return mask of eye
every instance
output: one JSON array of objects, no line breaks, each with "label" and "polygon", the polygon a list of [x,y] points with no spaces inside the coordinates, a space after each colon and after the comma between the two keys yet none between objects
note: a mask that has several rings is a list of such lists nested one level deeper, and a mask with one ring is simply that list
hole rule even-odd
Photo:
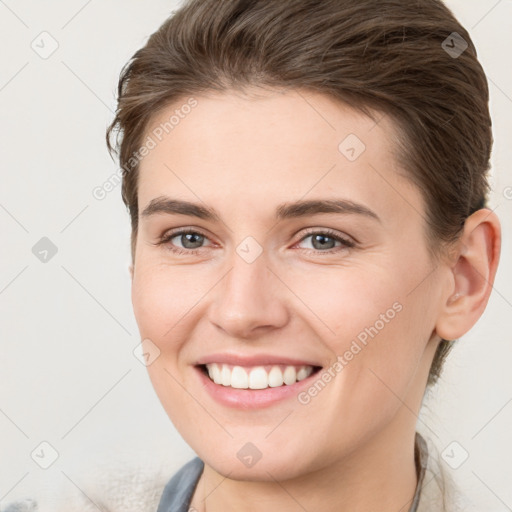
[{"label": "eye", "polygon": [[[194,254],[205,248],[204,243],[209,237],[195,230],[189,229],[181,229],[173,231],[167,232],[154,244],[159,246],[164,245],[169,250],[177,254]],[[337,233],[329,229],[317,230],[311,230],[298,242],[299,244],[310,238],[312,248],[306,248],[307,252],[334,253],[348,249],[357,246],[354,242],[341,236]]]},{"label": "eye", "polygon": [[[311,239],[311,243],[312,249],[306,249],[315,252],[322,252],[327,253],[338,252],[342,250],[346,250],[348,248],[352,248],[356,246],[354,242],[341,236],[335,232],[327,229],[319,230],[310,231],[301,239],[299,243],[304,241],[309,238]],[[336,242],[339,245],[336,247]]]},{"label": "eye", "polygon": [[[155,245],[166,245],[166,248],[172,252],[179,254],[194,254],[204,247],[201,246],[208,238],[200,232],[189,229],[183,229],[165,233]],[[181,246],[176,246],[176,242],[173,242],[174,238]]]}]

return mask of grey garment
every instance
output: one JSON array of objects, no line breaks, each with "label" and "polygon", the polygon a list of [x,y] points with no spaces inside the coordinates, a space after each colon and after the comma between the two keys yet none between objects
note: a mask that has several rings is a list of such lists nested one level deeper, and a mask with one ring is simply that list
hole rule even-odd
[{"label": "grey garment", "polygon": [[[191,500],[200,477],[204,468],[204,463],[197,457],[190,461],[177,472],[170,481],[166,484],[158,507],[157,512],[196,512],[190,505]],[[415,440],[415,460],[417,475],[417,486],[409,512],[417,512],[420,500],[421,490],[427,466],[428,452],[427,444],[420,434],[416,431]]]},{"label": "grey garment", "polygon": [[194,492],[204,467],[204,463],[199,457],[195,457],[181,468],[166,485],[163,491],[157,511],[158,512],[194,512],[194,509],[189,506]]},{"label": "grey garment", "polygon": [[31,499],[26,499],[25,501],[12,503],[4,509],[0,509],[0,512],[37,512],[38,508],[37,506],[37,502]]}]

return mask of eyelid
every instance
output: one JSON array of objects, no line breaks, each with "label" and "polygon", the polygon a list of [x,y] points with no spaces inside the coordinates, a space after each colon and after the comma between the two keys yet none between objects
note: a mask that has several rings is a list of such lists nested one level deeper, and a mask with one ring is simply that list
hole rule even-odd
[{"label": "eyelid", "polygon": [[209,236],[200,228],[195,227],[191,226],[183,226],[183,227],[168,229],[163,234],[159,236],[159,240],[163,239],[167,239],[174,236],[181,234],[194,233],[199,234],[209,239]]},{"label": "eyelid", "polygon": [[320,254],[330,254],[338,252],[343,250],[355,248],[358,244],[358,242],[348,235],[342,234],[334,230],[327,228],[313,227],[315,228],[308,228],[306,232],[302,233],[301,237],[294,245],[294,246],[301,242],[305,239],[312,235],[319,234],[328,235],[326,236],[335,240],[335,241],[339,241],[342,245],[337,247],[322,251],[313,249],[304,249],[305,251],[312,252]]},{"label": "eyelid", "polygon": [[[159,236],[157,241],[155,245],[159,245],[164,244],[169,241],[173,238],[177,236],[191,233],[200,235],[211,242],[211,245],[207,246],[215,245],[211,240],[210,236],[203,231],[199,228],[193,227],[186,227],[175,228],[167,230],[163,234]],[[205,247],[201,247],[196,249],[187,249],[187,252],[193,253],[191,252],[207,248]]]},{"label": "eyelid", "polygon": [[306,237],[313,234],[325,234],[337,239],[339,239],[355,244],[359,243],[353,237],[347,234],[339,232],[336,230],[329,228],[315,227],[310,228],[305,228],[305,232],[302,233],[300,241]]},{"label": "eyelid", "polygon": [[[154,245],[158,246],[168,244],[173,245],[167,249],[173,253],[193,255],[216,244],[210,240],[210,237],[199,228],[190,226],[184,226],[184,227],[169,229],[159,236],[158,240]],[[321,234],[333,239],[341,243],[341,248],[340,246],[326,250],[308,249],[301,249],[307,252],[330,254],[353,248],[357,246],[358,242],[348,235],[342,234],[330,228],[311,227],[302,232],[301,237],[292,245],[294,247],[305,239],[312,235]],[[173,237],[191,233],[200,235],[211,242],[211,245],[200,247],[193,249],[188,249],[175,246],[169,242]]]}]

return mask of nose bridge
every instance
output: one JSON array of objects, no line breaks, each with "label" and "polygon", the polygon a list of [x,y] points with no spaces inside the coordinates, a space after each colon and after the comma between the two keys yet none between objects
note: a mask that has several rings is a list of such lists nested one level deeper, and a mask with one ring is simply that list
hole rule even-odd
[{"label": "nose bridge", "polygon": [[268,259],[265,253],[259,250],[260,254],[255,254],[255,246],[249,241],[246,243],[242,242],[233,253],[229,261],[229,270],[216,288],[215,298],[210,309],[210,320],[229,334],[235,337],[249,337],[253,331],[260,327],[281,327],[286,321],[287,315],[282,293],[278,292],[279,282],[268,267]]}]

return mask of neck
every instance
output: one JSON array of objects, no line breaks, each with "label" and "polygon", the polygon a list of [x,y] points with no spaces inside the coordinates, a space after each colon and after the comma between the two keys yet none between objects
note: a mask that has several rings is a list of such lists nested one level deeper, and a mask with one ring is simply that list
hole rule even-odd
[{"label": "neck", "polygon": [[[267,512],[272,509],[287,512],[321,510],[325,512],[366,512],[372,510],[383,512],[409,512],[417,484],[417,477],[414,459],[414,425],[407,433],[401,432],[399,436],[392,428],[382,431],[362,447],[334,465],[327,466],[319,470],[297,478],[284,481],[239,481],[224,477],[206,464],[191,505],[199,512],[227,512],[243,510],[249,512]],[[407,409],[408,419],[409,425],[411,413]]]}]

